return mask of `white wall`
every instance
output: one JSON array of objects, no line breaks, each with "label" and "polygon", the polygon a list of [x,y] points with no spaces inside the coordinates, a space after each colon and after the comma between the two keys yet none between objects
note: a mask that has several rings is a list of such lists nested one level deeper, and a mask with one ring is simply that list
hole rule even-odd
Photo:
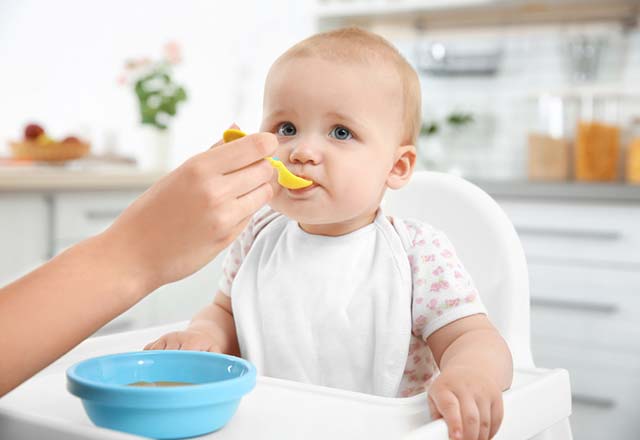
[{"label": "white wall", "polygon": [[265,2],[254,0],[217,1],[119,0],[104,2],[73,0],[0,0],[0,153],[9,140],[20,137],[24,125],[30,121],[39,121],[55,137],[75,132],[89,137],[98,152],[102,151],[108,132],[116,132],[120,151],[144,157],[142,132],[139,127],[136,104],[132,91],[117,84],[116,79],[123,69],[124,59],[145,56],[160,56],[164,44],[171,39],[182,44],[184,61],[175,71],[177,79],[185,83],[189,96],[173,125],[173,164],[177,164],[216,141],[225,127],[235,121],[248,131],[256,130],[260,118],[262,85],[267,69],[275,57],[293,43],[313,32],[312,0],[280,0]]}]

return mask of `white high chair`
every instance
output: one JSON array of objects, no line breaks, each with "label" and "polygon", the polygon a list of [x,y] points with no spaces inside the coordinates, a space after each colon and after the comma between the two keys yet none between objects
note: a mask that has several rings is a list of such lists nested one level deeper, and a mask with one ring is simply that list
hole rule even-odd
[{"label": "white high chair", "polygon": [[[505,337],[513,354],[515,368],[512,388],[504,393],[504,418],[495,440],[572,440],[568,419],[572,409],[568,373],[564,370],[535,369],[532,359],[529,340],[529,295],[526,263],[521,245],[512,225],[500,208],[486,193],[463,179],[439,173],[418,171],[406,189],[388,193],[383,208],[387,214],[423,219],[446,233],[475,281],[492,320]],[[372,440],[448,440],[447,427],[443,420],[430,421],[425,393],[407,398],[388,398],[259,376],[255,389],[242,399],[237,412],[226,427],[204,437],[216,440],[234,440],[259,438],[285,440],[311,440],[365,438]],[[89,339],[41,373],[0,400],[0,438],[41,439],[133,440],[133,436],[96,427],[88,420],[78,400],[66,391],[64,372],[71,364],[93,356],[139,350],[147,343],[170,331],[183,329],[187,322],[178,323]]]},{"label": "white high chair", "polygon": [[[513,225],[499,206],[487,193],[464,179],[448,174],[424,171],[417,171],[407,186],[397,191],[388,191],[382,206],[385,214],[402,218],[415,218],[425,221],[446,234],[453,244],[461,260],[473,278],[491,320],[501,333],[511,349],[515,370],[526,370],[534,368],[530,345],[529,288],[527,266],[522,246]],[[519,408],[523,413],[515,414],[509,406],[509,398],[505,395],[505,420],[498,437],[512,439],[529,438],[531,432],[536,432],[536,440],[567,440],[572,438],[568,417],[551,426],[539,426],[537,431],[525,430],[519,431],[517,422],[512,423],[509,418],[535,419],[535,414],[526,414],[534,405]],[[550,405],[559,404],[552,396],[532,395],[531,397]],[[410,438],[426,438],[417,431],[411,434]],[[570,400],[568,383],[563,397]]]}]

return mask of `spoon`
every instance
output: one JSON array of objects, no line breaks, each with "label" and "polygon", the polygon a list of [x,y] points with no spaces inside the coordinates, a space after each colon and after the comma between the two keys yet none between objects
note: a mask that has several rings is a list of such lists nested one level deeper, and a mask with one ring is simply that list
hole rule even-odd
[{"label": "spoon", "polygon": [[[278,172],[278,183],[282,186],[289,189],[299,189],[307,187],[314,183],[313,181],[302,178],[290,172],[283,163],[279,159],[271,157],[265,157]],[[245,133],[237,129],[229,129],[224,131],[223,136],[223,140],[225,143],[233,141],[245,136]]]}]

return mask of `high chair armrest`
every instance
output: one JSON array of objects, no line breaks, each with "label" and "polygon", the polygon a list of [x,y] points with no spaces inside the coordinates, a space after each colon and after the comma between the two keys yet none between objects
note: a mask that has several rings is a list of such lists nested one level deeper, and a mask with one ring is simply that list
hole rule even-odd
[{"label": "high chair armrest", "polygon": [[[512,388],[503,393],[504,403],[504,416],[502,424],[494,439],[498,440],[529,439],[543,432],[547,429],[568,418],[571,413],[571,396],[569,376],[568,371],[561,369],[550,369],[532,368],[530,369],[515,369],[514,374],[514,382]],[[403,440],[449,440],[447,426],[443,420],[439,419],[414,430],[404,437]],[[570,431],[563,439],[570,440],[571,436]]]}]

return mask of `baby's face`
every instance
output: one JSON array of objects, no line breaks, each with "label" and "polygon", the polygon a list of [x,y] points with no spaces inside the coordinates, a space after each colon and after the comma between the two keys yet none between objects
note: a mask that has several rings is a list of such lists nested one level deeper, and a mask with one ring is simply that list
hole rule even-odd
[{"label": "baby's face", "polygon": [[327,235],[338,235],[349,232],[371,222],[385,190],[388,178],[398,153],[402,126],[402,91],[397,73],[392,67],[328,61],[315,57],[288,59],[273,68],[266,82],[261,130],[277,134],[279,145],[276,155],[295,174],[314,181],[314,186],[299,190],[289,190],[277,185],[271,207],[297,221],[309,232]]}]

